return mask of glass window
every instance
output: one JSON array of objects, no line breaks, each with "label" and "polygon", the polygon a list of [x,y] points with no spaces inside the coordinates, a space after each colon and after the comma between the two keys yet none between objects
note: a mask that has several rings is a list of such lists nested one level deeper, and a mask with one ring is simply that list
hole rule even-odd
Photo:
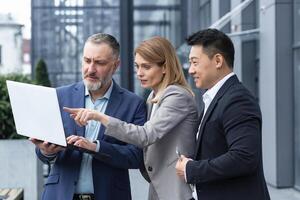
[{"label": "glass window", "polygon": [[98,32],[103,32],[113,35],[119,40],[120,31],[119,28],[119,1],[111,0],[58,0],[52,1],[36,0],[32,0],[32,39],[33,43],[32,52],[32,63],[35,64],[39,58],[44,58],[46,63],[47,63],[49,75],[54,86],[58,86],[72,83],[81,80],[81,61],[83,45],[87,37]]},{"label": "glass window", "polygon": [[242,31],[253,29],[257,28],[257,18],[259,14],[258,13],[259,9],[258,8],[257,1],[252,1],[242,12]]},{"label": "glass window", "polygon": [[300,189],[300,122],[300,95],[300,48],[299,48],[295,50],[294,55],[294,88],[295,116],[295,121],[294,125],[295,131],[294,129],[295,135],[295,187],[299,189]]},{"label": "glass window", "polygon": [[294,0],[294,103],[295,112],[294,121],[295,119],[294,123],[295,145],[295,187],[300,190],[300,122],[300,89],[300,29],[300,1],[298,0]]},{"label": "glass window", "polygon": [[300,45],[300,0],[294,0],[294,40],[295,44]]},{"label": "glass window", "polygon": [[200,0],[200,6],[199,10],[200,16],[200,29],[204,29],[209,27],[211,24],[211,2],[208,0]]},{"label": "glass window", "polygon": [[0,44],[0,65],[2,65],[2,46]]},{"label": "glass window", "polygon": [[[231,1],[229,0],[221,0],[223,1],[219,1],[219,14],[220,14],[219,18],[223,17],[226,14],[231,10]],[[231,27],[231,22],[229,22],[220,30],[226,33],[230,33]]]},{"label": "glass window", "polygon": [[[134,48],[142,41],[157,35],[167,38],[176,48],[182,44],[182,31],[177,31],[182,29],[181,9],[181,5],[182,1],[176,0],[166,0],[154,1],[138,0],[134,1]],[[140,87],[140,83],[137,79],[135,74],[134,77],[134,92],[143,97],[147,97],[149,92]]]},{"label": "glass window", "polygon": [[151,37],[157,35],[164,37],[170,40],[175,46],[180,45],[182,41],[180,41],[181,37],[181,31],[177,31],[181,29],[181,14],[180,10],[181,6],[180,1],[176,0],[167,0],[169,1],[164,0],[155,2],[151,1],[139,0],[134,2],[134,48],[143,40]]}]

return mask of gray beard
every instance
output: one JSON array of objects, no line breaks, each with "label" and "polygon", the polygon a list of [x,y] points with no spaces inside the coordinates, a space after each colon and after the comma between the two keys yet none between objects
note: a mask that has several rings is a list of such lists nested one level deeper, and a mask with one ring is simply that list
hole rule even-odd
[{"label": "gray beard", "polygon": [[102,82],[100,81],[96,83],[91,83],[86,80],[83,80],[84,84],[87,88],[89,91],[94,91],[99,90],[102,86]]}]

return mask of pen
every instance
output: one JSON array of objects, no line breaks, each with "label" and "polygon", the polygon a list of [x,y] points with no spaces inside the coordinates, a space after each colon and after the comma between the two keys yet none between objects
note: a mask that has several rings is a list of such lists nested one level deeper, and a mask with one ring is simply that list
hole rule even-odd
[{"label": "pen", "polygon": [[176,147],[176,153],[179,159],[181,156],[181,154],[178,147]]}]

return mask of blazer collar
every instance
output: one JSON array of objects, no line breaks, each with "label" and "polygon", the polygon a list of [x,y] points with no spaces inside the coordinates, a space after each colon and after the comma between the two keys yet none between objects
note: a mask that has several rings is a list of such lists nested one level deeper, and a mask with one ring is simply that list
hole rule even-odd
[{"label": "blazer collar", "polygon": [[196,152],[198,152],[198,149],[200,145],[202,137],[203,131],[204,126],[212,112],[218,103],[219,100],[233,84],[235,84],[239,83],[239,81],[236,75],[233,75],[226,81],[217,93],[213,100],[212,101],[206,112],[202,121],[201,126],[199,132],[197,143]]},{"label": "blazer collar", "polygon": [[[117,85],[113,79],[113,86],[110,98],[109,99],[105,113],[106,114],[110,116],[114,116],[118,109],[121,103],[122,99],[122,95],[124,91],[121,87]],[[85,106],[85,87],[83,81],[81,81],[75,85],[73,92],[73,107],[78,108],[84,108]],[[76,134],[82,136],[84,136],[85,132],[85,127],[80,127],[76,125]],[[98,139],[102,139],[104,136],[104,130],[105,130],[104,126],[101,126],[100,129],[98,136]]]},{"label": "blazer collar", "polygon": [[[122,99],[123,92],[124,94],[124,89],[123,89],[118,85],[116,84],[114,80],[113,81],[113,86],[110,98],[109,99],[105,112],[105,114],[109,115],[110,116],[115,116],[121,104],[123,97]],[[99,141],[100,140],[104,138],[104,134],[105,128],[104,126],[101,126],[100,129],[98,136]]]},{"label": "blazer collar", "polygon": [[147,105],[146,103],[147,107],[147,120],[149,120],[151,115],[153,104],[150,100],[153,98],[153,92],[152,90],[147,99]]},{"label": "blazer collar", "polygon": [[113,81],[113,86],[110,98],[109,99],[108,104],[106,109],[105,114],[112,116],[114,116],[114,115],[118,109],[118,107],[120,104],[122,100],[121,96],[119,95],[122,95],[124,91],[124,89],[123,89]]},{"label": "blazer collar", "polygon": [[[83,81],[76,83],[75,88],[74,86],[73,94],[71,98],[73,98],[72,101],[72,106],[75,108],[84,108],[85,106],[85,87]],[[76,129],[76,135],[83,136],[84,136],[85,132],[85,127],[81,127],[79,126],[74,122],[75,127],[76,125],[75,131]]]}]

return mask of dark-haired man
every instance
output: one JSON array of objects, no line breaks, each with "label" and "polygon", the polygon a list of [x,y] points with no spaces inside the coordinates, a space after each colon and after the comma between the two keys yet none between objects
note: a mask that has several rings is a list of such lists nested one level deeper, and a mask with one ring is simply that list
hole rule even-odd
[{"label": "dark-haired man", "polygon": [[195,198],[201,200],[263,200],[270,199],[263,173],[262,156],[262,147],[261,130],[262,122],[260,109],[256,100],[244,86],[239,81],[237,77],[233,72],[234,56],[234,47],[230,38],[220,31],[213,29],[207,29],[191,35],[186,41],[191,47],[189,58],[190,65],[189,72],[193,77],[196,87],[207,90],[203,95],[204,109],[201,119],[197,135],[197,141],[196,154],[194,158],[187,158],[183,156],[179,159],[176,166],[177,174],[181,177],[185,179],[187,183],[196,185],[196,193]]}]

